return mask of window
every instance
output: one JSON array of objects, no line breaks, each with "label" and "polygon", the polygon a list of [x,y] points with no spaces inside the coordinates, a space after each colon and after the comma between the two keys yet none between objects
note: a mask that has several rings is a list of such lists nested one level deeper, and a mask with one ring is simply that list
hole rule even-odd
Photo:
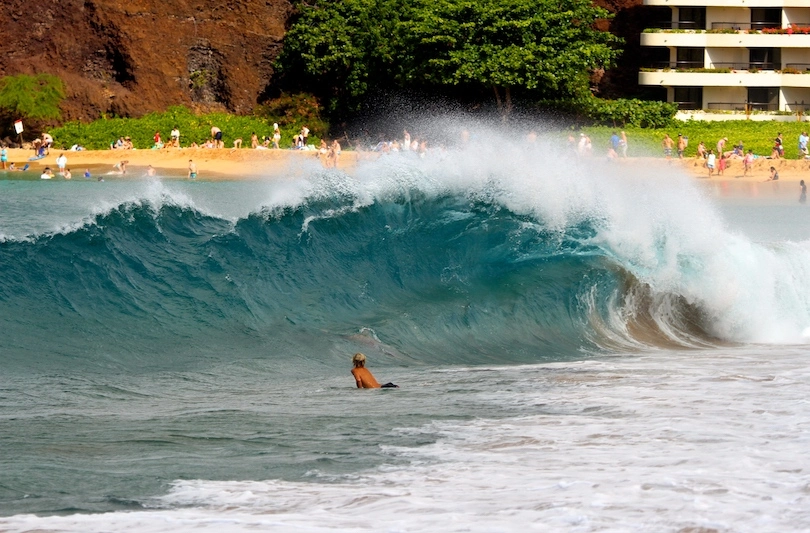
[{"label": "window", "polygon": [[781,8],[751,8],[751,27],[755,30],[760,30],[764,28],[781,28],[782,18]]},{"label": "window", "polygon": [[751,48],[749,51],[749,69],[772,70],[781,68],[781,48]]},{"label": "window", "polygon": [[683,29],[706,29],[706,7],[681,7],[679,10],[679,15],[678,28]]},{"label": "window", "polygon": [[703,68],[705,63],[704,58],[705,53],[703,48],[678,48],[676,56],[677,62],[677,68]]},{"label": "window", "polygon": [[692,110],[702,108],[703,92],[703,87],[674,87],[674,101],[678,106],[679,109]]},{"label": "window", "polygon": [[752,110],[773,111],[778,110],[779,100],[779,89],[775,87],[752,87],[748,89],[748,104]]}]

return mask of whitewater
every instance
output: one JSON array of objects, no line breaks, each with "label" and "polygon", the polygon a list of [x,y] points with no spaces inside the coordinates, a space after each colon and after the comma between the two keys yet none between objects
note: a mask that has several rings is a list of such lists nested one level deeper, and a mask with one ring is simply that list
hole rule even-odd
[{"label": "whitewater", "polygon": [[[190,182],[164,177],[123,180],[48,182],[0,173],[0,530],[9,532],[350,531],[786,532],[810,530],[810,367],[810,213],[790,184],[723,185],[696,181],[665,165],[579,160],[549,139],[506,146],[479,132],[467,146],[427,154],[390,154],[342,173],[303,163],[282,175],[244,181]],[[350,357],[360,350],[380,382],[395,381],[399,390],[355,390]]]}]

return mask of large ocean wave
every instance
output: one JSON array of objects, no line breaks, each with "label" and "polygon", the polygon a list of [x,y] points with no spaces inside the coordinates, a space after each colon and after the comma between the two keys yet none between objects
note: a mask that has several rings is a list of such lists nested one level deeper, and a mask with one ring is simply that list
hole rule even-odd
[{"label": "large ocean wave", "polygon": [[86,368],[174,369],[193,362],[268,357],[286,361],[281,370],[312,369],[357,349],[377,354],[376,364],[426,364],[526,362],[575,357],[583,351],[629,350],[659,346],[697,347],[732,342],[799,342],[810,320],[810,248],[807,243],[759,244],[726,229],[716,210],[700,191],[677,175],[644,176],[628,167],[573,165],[544,148],[515,150],[480,145],[474,152],[456,152],[425,161],[394,157],[360,166],[352,175],[308,169],[305,176],[272,184],[261,208],[233,218],[199,206],[167,184],[151,183],[150,193],[121,201],[60,230],[0,241],[0,318],[8,367],[49,367],[59,363]]}]

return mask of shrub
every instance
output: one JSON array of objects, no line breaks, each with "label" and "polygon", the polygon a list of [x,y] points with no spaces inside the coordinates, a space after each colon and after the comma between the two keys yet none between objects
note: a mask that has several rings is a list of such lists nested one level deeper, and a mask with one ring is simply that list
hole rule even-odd
[{"label": "shrub", "polygon": [[[62,80],[56,76],[43,73],[35,76],[25,75],[7,76],[0,79],[0,114],[4,115],[4,123],[10,124],[12,120],[5,120],[5,118],[13,119],[24,118],[39,122],[57,119],[61,116],[60,106],[65,96],[65,89]],[[37,126],[33,126],[32,130],[36,131]]]},{"label": "shrub", "polygon": [[[88,149],[107,149],[118,137],[129,136],[135,148],[142,149],[152,148],[154,132],[160,131],[164,139],[168,138],[170,130],[177,125],[181,133],[181,145],[187,146],[193,141],[200,143],[209,138],[211,126],[216,126],[222,129],[225,146],[229,147],[235,138],[243,138],[243,146],[249,147],[251,134],[255,132],[259,137],[272,136],[272,122],[278,122],[282,133],[282,146],[287,146],[300,130],[301,123],[277,117],[265,116],[241,116],[224,113],[214,113],[199,115],[182,106],[175,106],[162,113],[151,113],[139,118],[103,118],[90,123],[70,122],[51,131],[57,146],[68,147],[78,143]],[[320,135],[314,129],[308,142],[318,144]]]},{"label": "shrub", "polygon": [[631,125],[643,128],[657,128],[670,125],[677,111],[677,105],[671,103],[633,99],[606,100],[593,97],[585,97],[577,99],[564,101],[547,101],[541,102],[541,106],[572,114],[595,124],[616,126],[620,125],[625,126]]}]

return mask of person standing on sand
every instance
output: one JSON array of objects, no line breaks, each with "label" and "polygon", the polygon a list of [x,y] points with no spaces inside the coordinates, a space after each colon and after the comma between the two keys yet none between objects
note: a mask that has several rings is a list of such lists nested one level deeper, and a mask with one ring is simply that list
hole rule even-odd
[{"label": "person standing on sand", "polygon": [[753,151],[749,149],[743,160],[744,172],[743,176],[746,176],[752,170],[754,162],[754,158]]},{"label": "person standing on sand", "polygon": [[684,153],[687,145],[687,142],[683,135],[679,133],[678,135],[677,146],[678,156],[681,161],[684,157]]},{"label": "person standing on sand", "polygon": [[716,156],[713,151],[714,150],[709,150],[706,165],[708,169],[708,177],[711,178],[715,165],[716,160]]},{"label": "person standing on sand", "polygon": [[252,132],[250,140],[252,149],[257,149],[259,145],[259,140],[257,135],[256,132]]},{"label": "person standing on sand", "polygon": [[340,154],[341,152],[341,147],[338,141],[334,139],[330,147],[326,159],[327,163],[326,167],[337,168]]},{"label": "person standing on sand", "polygon": [[723,137],[718,141],[716,146],[717,150],[717,155],[724,153],[724,149],[725,145],[728,140],[728,138],[727,137]]},{"label": "person standing on sand", "polygon": [[356,353],[352,359],[354,367],[351,372],[355,379],[357,388],[362,388],[366,389],[371,388],[398,388],[398,386],[390,382],[383,385],[380,385],[369,370],[365,368],[366,356],[361,353]]},{"label": "person standing on sand", "polygon": [[810,137],[808,137],[807,132],[803,131],[799,137],[798,144],[799,158],[801,159],[805,158],[808,154],[808,142],[810,141]]},{"label": "person standing on sand", "polygon": [[177,125],[175,125],[173,129],[171,131],[170,135],[172,142],[173,147],[179,148],[180,146],[179,137],[180,139],[180,134],[179,129]]},{"label": "person standing on sand", "polygon": [[189,160],[188,169],[188,179],[192,180],[196,179],[197,175],[197,168],[195,163],[191,160]]},{"label": "person standing on sand", "polygon": [[214,142],[214,148],[223,148],[224,146],[222,131],[217,126],[212,126],[211,131],[211,136]]},{"label": "person standing on sand", "polygon": [[801,180],[800,183],[801,191],[799,199],[799,203],[803,204],[806,203],[806,193],[807,189],[804,180]]},{"label": "person standing on sand", "polygon": [[673,139],[666,133],[662,142],[662,146],[664,154],[667,160],[670,160],[672,155],[672,150],[674,143]]},{"label": "person standing on sand", "polygon": [[623,158],[627,158],[628,143],[627,136],[625,131],[621,131],[620,138],[621,136],[620,143],[620,148],[621,154]]},{"label": "person standing on sand", "polygon": [[0,166],[1,164],[3,170],[7,170],[7,163],[8,159],[7,150],[4,144],[0,150]]},{"label": "person standing on sand", "polygon": [[720,154],[719,156],[718,165],[718,175],[721,176],[723,175],[727,165],[727,159],[724,154]]},{"label": "person standing on sand", "polygon": [[702,141],[698,144],[696,156],[699,159],[703,159],[704,161],[704,167],[705,165],[705,160],[707,156],[707,152],[706,150],[705,143]]}]

